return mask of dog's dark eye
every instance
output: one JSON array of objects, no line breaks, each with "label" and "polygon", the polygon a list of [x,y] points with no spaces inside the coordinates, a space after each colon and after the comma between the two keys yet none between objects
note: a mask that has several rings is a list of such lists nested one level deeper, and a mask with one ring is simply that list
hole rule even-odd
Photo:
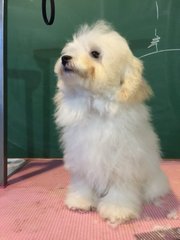
[{"label": "dog's dark eye", "polygon": [[97,51],[91,51],[91,56],[94,58],[98,59],[100,57],[100,53]]}]

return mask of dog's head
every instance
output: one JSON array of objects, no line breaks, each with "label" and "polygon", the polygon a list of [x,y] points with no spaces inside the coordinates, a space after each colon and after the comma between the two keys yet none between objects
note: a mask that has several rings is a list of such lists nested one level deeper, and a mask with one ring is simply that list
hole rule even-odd
[{"label": "dog's head", "polygon": [[113,30],[111,26],[103,21],[98,21],[97,23],[91,26],[83,25],[73,37],[72,42],[67,43],[62,51],[62,53],[55,66],[55,72],[58,76],[60,80],[62,80],[67,87],[75,88],[80,87],[84,88],[95,93],[103,94],[105,92],[114,92],[116,99],[122,102],[129,102],[142,101],[148,98],[151,94],[151,89],[144,80],[142,76],[143,66],[140,60],[134,57],[125,39],[115,31]]}]

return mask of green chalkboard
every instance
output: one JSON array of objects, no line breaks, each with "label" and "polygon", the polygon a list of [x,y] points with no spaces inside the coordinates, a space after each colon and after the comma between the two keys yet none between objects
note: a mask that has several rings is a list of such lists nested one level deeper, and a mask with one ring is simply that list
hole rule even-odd
[{"label": "green chalkboard", "polygon": [[57,133],[53,118],[54,108],[52,99],[55,93],[56,81],[53,71],[54,64],[65,42],[70,39],[73,32],[81,24],[86,22],[91,23],[102,18],[112,23],[119,32],[128,39],[131,48],[135,55],[143,60],[145,68],[144,74],[153,89],[155,96],[148,104],[151,106],[154,126],[160,138],[164,158],[180,158],[180,41],[180,0],[128,0],[124,1],[120,0],[55,0],[56,10],[56,16],[54,24],[50,26],[44,24],[41,14],[41,1],[25,0],[8,0],[8,26],[7,33],[8,39],[7,43],[8,55],[8,157],[62,157],[62,151],[59,146]]}]

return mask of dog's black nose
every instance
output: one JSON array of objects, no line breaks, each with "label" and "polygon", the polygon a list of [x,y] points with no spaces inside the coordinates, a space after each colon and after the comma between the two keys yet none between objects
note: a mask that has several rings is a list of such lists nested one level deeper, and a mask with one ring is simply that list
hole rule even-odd
[{"label": "dog's black nose", "polygon": [[70,59],[71,61],[72,57],[68,55],[65,55],[61,57],[61,59],[63,66],[67,66],[66,65],[69,61]]}]

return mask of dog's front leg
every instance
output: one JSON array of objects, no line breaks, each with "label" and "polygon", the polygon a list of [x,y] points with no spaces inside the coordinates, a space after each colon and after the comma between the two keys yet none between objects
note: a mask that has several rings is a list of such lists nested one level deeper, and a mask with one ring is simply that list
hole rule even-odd
[{"label": "dog's front leg", "polygon": [[77,176],[73,176],[71,180],[70,186],[69,186],[65,202],[65,205],[71,210],[78,211],[82,211],[84,212],[94,210],[96,207],[96,201],[94,192],[92,190],[85,181],[81,177]]},{"label": "dog's front leg", "polygon": [[110,188],[107,194],[103,197],[101,199],[98,205],[97,209],[102,218],[106,219],[112,223],[116,223],[118,224],[136,218],[138,218],[139,215],[141,202],[138,190],[137,188],[133,188],[133,186],[129,186],[128,184],[122,184],[119,186],[115,186],[115,185]]}]

